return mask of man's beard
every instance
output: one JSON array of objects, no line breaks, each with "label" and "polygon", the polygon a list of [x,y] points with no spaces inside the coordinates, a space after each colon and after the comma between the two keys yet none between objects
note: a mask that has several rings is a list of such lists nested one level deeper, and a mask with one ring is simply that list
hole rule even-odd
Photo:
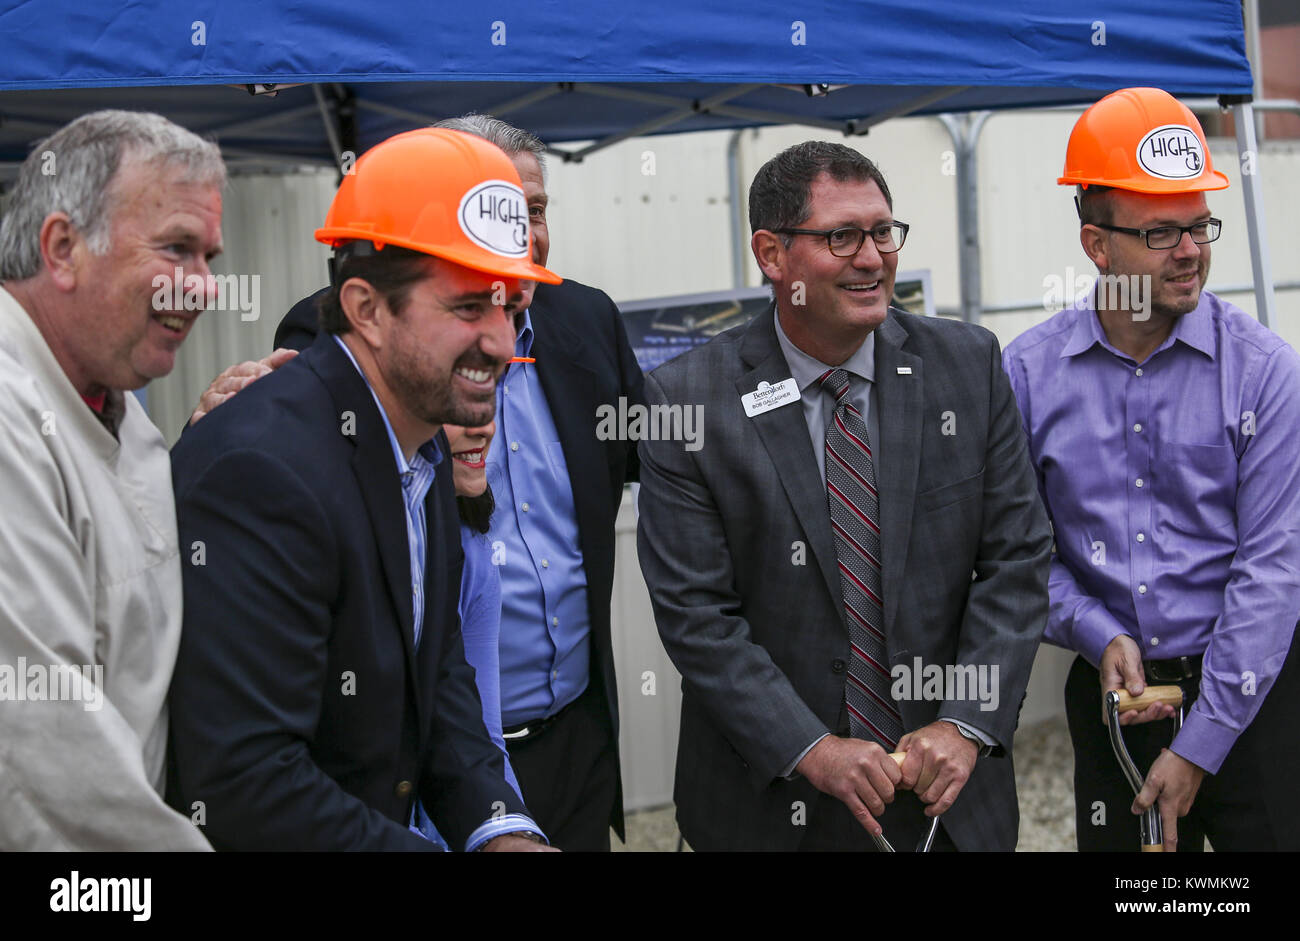
[{"label": "man's beard", "polygon": [[1208,263],[1202,266],[1198,264],[1197,271],[1198,290],[1193,298],[1181,300],[1175,305],[1157,302],[1153,295],[1151,303],[1151,309],[1154,314],[1171,319],[1177,319],[1196,309],[1199,304],[1201,297],[1208,279]]},{"label": "man's beard", "polygon": [[[454,379],[451,371],[442,375],[422,364],[418,353],[400,345],[394,351],[385,374],[390,388],[409,413],[428,424],[452,424],[467,427],[477,427],[487,424],[495,415],[495,393],[483,402],[457,395],[453,387]],[[461,358],[452,368],[484,369],[496,374],[499,364],[473,352]]]}]

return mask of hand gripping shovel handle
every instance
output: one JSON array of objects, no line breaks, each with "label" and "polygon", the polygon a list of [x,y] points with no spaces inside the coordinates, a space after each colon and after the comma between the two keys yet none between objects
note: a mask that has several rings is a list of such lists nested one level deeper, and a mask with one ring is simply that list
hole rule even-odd
[{"label": "hand gripping shovel handle", "polygon": [[[1107,691],[1103,696],[1104,714],[1113,750],[1124,774],[1136,794],[1141,791],[1144,780],[1128,752],[1123,739],[1119,717],[1121,713],[1145,708],[1155,703],[1165,703],[1176,708],[1174,735],[1181,729],[1182,689],[1177,686],[1156,686],[1147,688],[1140,697],[1132,697],[1123,689]],[[1163,831],[1157,805],[1153,805],[1140,816],[1141,852],[1163,852]]]},{"label": "hand gripping shovel handle", "polygon": [[[926,836],[921,841],[916,848],[916,852],[928,853],[935,837],[940,817],[934,816]],[[884,836],[882,831],[880,835],[872,834],[873,841],[880,852],[895,852],[894,848]],[[900,767],[906,756],[906,752],[894,752],[889,755]]]}]

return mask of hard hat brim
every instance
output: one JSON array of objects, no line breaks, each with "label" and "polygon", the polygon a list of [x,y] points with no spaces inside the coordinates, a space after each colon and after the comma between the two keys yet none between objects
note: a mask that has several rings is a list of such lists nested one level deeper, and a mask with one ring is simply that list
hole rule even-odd
[{"label": "hard hat brim", "polygon": [[334,247],[348,241],[363,240],[376,243],[376,247],[394,245],[442,259],[482,273],[535,281],[548,284],[560,284],[563,278],[546,268],[532,262],[530,258],[510,259],[501,257],[485,250],[461,250],[447,246],[435,246],[398,238],[376,239],[373,231],[343,227],[329,227],[316,230],[314,236],[316,240]]},{"label": "hard hat brim", "polygon": [[1062,185],[1103,186],[1110,188],[1157,195],[1166,195],[1182,193],[1221,190],[1230,187],[1230,181],[1224,174],[1216,170],[1211,170],[1200,178],[1193,180],[1161,180],[1154,178],[1143,180],[1126,179],[1122,180],[1106,180],[1078,175],[1065,175],[1058,178],[1057,182]]}]

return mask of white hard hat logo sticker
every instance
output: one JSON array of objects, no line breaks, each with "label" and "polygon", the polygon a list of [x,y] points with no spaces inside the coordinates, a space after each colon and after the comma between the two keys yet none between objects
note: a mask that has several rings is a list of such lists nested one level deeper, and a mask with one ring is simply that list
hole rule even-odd
[{"label": "white hard hat logo sticker", "polygon": [[529,251],[529,229],[527,203],[523,192],[518,186],[503,180],[489,180],[472,188],[461,200],[457,218],[462,231],[472,242],[494,253],[513,258],[527,258]]},{"label": "white hard hat logo sticker", "polygon": [[1137,150],[1137,159],[1142,168],[1150,175],[1161,179],[1182,180],[1197,177],[1202,173],[1205,163],[1202,145],[1196,133],[1186,125],[1166,125],[1150,131],[1141,141]]}]

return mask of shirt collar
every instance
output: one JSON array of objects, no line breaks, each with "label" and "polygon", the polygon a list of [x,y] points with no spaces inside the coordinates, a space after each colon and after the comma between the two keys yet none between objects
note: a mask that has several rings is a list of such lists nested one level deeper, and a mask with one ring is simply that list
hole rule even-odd
[{"label": "shirt collar", "polygon": [[1095,344],[1106,345],[1104,333],[1101,329],[1096,312],[1090,307],[1074,307],[1075,321],[1073,330],[1069,339],[1060,352],[1060,358],[1072,357],[1088,350]]},{"label": "shirt collar", "polygon": [[[1170,335],[1152,354],[1158,353],[1171,346],[1176,341],[1180,341],[1214,360],[1216,347],[1210,306],[1212,302],[1208,291],[1202,290],[1197,306],[1191,311],[1178,318]],[[1088,350],[1095,344],[1099,344],[1116,355],[1124,356],[1109,343],[1101,326],[1096,310],[1091,306],[1083,307],[1075,306],[1075,325],[1070,337],[1059,354],[1061,358],[1072,357]]]},{"label": "shirt collar", "polygon": [[1197,306],[1191,311],[1179,317],[1170,337],[1199,351],[1214,361],[1216,350],[1215,336],[1211,309],[1212,299],[1210,294],[1202,288]]},{"label": "shirt collar", "polygon": [[386,432],[389,439],[400,475],[405,475],[418,468],[426,462],[436,468],[442,460],[442,454],[435,438],[429,440],[418,449],[411,462],[406,460],[386,412],[364,371],[360,367],[350,349],[338,334],[334,334],[333,338],[359,373],[371,393],[383,421]]},{"label": "shirt collar", "polygon": [[533,343],[534,333],[531,322],[530,309],[525,309],[522,313],[517,331],[517,337],[515,349],[515,355],[521,357],[530,357]]},{"label": "shirt collar", "polygon": [[774,308],[773,314],[778,343],[801,392],[819,379],[828,369],[841,368],[869,382],[874,382],[874,331],[869,333],[859,348],[837,368],[823,363],[799,349],[787,336],[781,326],[779,315]]}]

